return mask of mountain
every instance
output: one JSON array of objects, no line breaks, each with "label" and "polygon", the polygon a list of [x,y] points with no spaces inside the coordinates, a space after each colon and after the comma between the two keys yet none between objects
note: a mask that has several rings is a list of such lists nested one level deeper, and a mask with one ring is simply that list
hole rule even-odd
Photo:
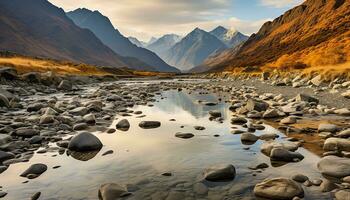
[{"label": "mountain", "polygon": [[234,48],[240,44],[246,41],[249,37],[241,33],[234,29],[227,29],[221,26],[219,26],[213,30],[208,33],[210,33],[215,36],[223,42],[229,48]]},{"label": "mountain", "polygon": [[209,56],[216,51],[220,51],[227,48],[225,44],[224,44],[218,39],[214,36],[207,32],[198,28],[196,28],[179,42],[177,43],[165,53],[164,58],[169,64],[176,66],[183,71],[187,71],[196,66],[200,64]]},{"label": "mountain", "polygon": [[164,53],[170,49],[172,47],[178,42],[182,39],[181,36],[174,34],[166,34],[152,43],[153,44],[148,45],[147,48],[148,49],[154,52],[159,56],[162,58],[164,58]]},{"label": "mountain", "polygon": [[238,67],[259,66],[267,66],[281,68],[300,68],[333,65],[345,63],[350,61],[350,0],[306,0],[304,3],[289,10],[279,17],[272,21],[266,22],[257,33],[252,35],[243,45],[238,51],[232,51],[229,55],[223,56],[213,64],[208,64],[214,71],[231,70]]},{"label": "mountain", "polygon": [[149,65],[153,67],[158,71],[165,72],[178,72],[178,69],[171,66],[166,63],[154,53],[146,49],[138,47],[130,42],[128,38],[124,37],[117,29],[115,29],[109,19],[97,11],[91,11],[87,9],[78,9],[67,13],[67,16],[73,20],[75,24],[83,28],[89,29],[91,31],[106,45],[114,51],[119,54],[123,56],[136,58]]},{"label": "mountain", "polygon": [[139,47],[145,48],[146,45],[147,47],[147,43],[141,41],[134,37],[128,37],[129,41],[135,45]]},{"label": "mountain", "polygon": [[148,40],[147,45],[151,45],[153,42],[157,41],[157,38],[153,37],[151,37],[149,41]]},{"label": "mountain", "polygon": [[76,62],[81,62],[94,65],[106,66],[123,67],[127,66],[121,59],[121,57],[106,46],[90,31],[77,26],[68,18],[63,10],[58,8],[50,3],[46,0],[1,0],[0,5],[0,51],[10,51],[25,55],[43,57],[60,60],[64,60]]}]

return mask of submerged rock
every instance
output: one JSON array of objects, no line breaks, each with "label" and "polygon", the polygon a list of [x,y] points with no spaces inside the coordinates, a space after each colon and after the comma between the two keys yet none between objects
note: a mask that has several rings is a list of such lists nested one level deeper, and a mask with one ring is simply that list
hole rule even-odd
[{"label": "submerged rock", "polygon": [[304,156],[297,152],[292,152],[287,150],[283,148],[273,148],[271,151],[270,155],[270,159],[274,161],[294,162],[297,162],[303,159],[304,157]]},{"label": "submerged rock", "polygon": [[204,175],[205,180],[210,181],[216,182],[225,181],[229,181],[234,179],[236,174],[236,172],[235,167],[231,164],[227,164],[229,165],[220,165],[211,167],[205,170]]},{"label": "submerged rock", "polygon": [[139,123],[139,127],[143,128],[144,129],[148,129],[157,128],[161,126],[161,122],[157,121],[143,121]]},{"label": "submerged rock", "polygon": [[100,140],[94,135],[90,133],[86,132],[83,132],[73,137],[70,142],[68,146],[68,149],[72,151],[82,152],[87,151],[97,151],[101,149],[103,145],[102,144]]},{"label": "submerged rock", "polygon": [[47,166],[45,164],[37,163],[39,164],[34,164],[32,165],[19,176],[26,177],[28,177],[30,175],[36,175],[37,178],[39,176],[47,170]]},{"label": "submerged rock", "polygon": [[302,188],[302,187],[292,180],[284,178],[276,178],[272,179],[267,179],[262,182],[255,185],[254,190],[254,194],[258,197],[260,197],[275,200],[291,200],[295,197],[302,197],[304,196],[304,192]]}]

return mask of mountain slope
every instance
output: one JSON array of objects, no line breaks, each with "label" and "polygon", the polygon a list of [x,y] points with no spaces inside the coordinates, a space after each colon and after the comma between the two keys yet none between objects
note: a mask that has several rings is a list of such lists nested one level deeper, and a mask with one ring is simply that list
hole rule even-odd
[{"label": "mountain slope", "polygon": [[226,49],[226,45],[224,44],[218,39],[214,36],[200,29],[196,28],[184,38],[170,49],[166,53],[164,57],[166,61],[172,65],[176,66],[183,71],[187,71],[196,66],[200,64],[209,56],[213,53],[217,51],[222,51],[220,50]]},{"label": "mountain slope", "polygon": [[146,47],[148,49],[154,52],[162,58],[164,58],[164,53],[181,40],[181,36],[174,34],[168,34],[163,36]]},{"label": "mountain slope", "polygon": [[249,37],[239,32],[234,29],[231,29],[229,30],[221,26],[219,26],[213,30],[208,33],[210,33],[215,36],[223,42],[229,48],[234,48],[247,40],[248,40]]},{"label": "mountain slope", "polygon": [[58,8],[45,0],[8,0],[6,1],[0,1],[0,51],[11,51],[31,56],[37,56],[62,60],[67,60],[75,62],[82,62],[95,65],[102,65],[118,67],[127,67],[121,60],[121,57],[115,53],[101,42],[92,32],[80,28],[73,23],[65,14],[63,10]]},{"label": "mountain slope", "polygon": [[78,26],[91,30],[103,43],[109,47],[114,51],[119,54],[123,56],[130,57],[134,57],[149,65],[153,67],[158,71],[175,72],[179,71],[175,68],[170,66],[161,59],[154,53],[146,49],[138,47],[132,43],[117,30],[114,28],[109,19],[97,11],[92,11],[85,9],[79,9],[67,13],[67,16],[71,18]]},{"label": "mountain slope", "polygon": [[258,33],[251,36],[238,51],[232,51],[230,55],[225,59],[217,61],[212,66],[215,71],[230,70],[237,67],[257,66],[270,66],[282,68],[333,65],[350,62],[350,1],[346,0],[307,0],[302,4],[288,11],[271,22],[266,22],[261,28]]},{"label": "mountain slope", "polygon": [[134,37],[128,37],[129,41],[139,47],[146,48],[144,47],[148,44],[147,43],[140,41],[136,38]]}]

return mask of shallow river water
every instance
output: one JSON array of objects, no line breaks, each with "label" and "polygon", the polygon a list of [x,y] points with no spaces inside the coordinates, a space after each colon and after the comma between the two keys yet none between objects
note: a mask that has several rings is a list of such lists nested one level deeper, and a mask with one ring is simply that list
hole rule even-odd
[{"label": "shallow river water", "polygon": [[[115,124],[121,119],[126,118],[130,121],[131,127],[127,132],[117,130],[114,134],[108,134],[104,131],[94,131],[105,146],[95,155],[85,156],[83,161],[65,153],[60,155],[56,152],[41,154],[35,154],[29,162],[10,165],[9,169],[0,175],[0,184],[8,194],[4,199],[28,199],[36,192],[41,192],[41,199],[97,199],[98,189],[101,184],[114,182],[127,185],[132,194],[127,199],[187,199],[255,199],[252,191],[255,185],[266,178],[283,177],[290,178],[293,174],[302,173],[306,175],[311,179],[321,178],[316,165],[320,157],[314,153],[301,147],[297,150],[305,157],[301,162],[291,163],[280,166],[272,166],[269,158],[260,152],[261,140],[251,145],[241,144],[240,135],[231,134],[232,126],[243,130],[247,130],[239,125],[232,125],[230,121],[232,112],[228,109],[230,105],[224,101],[227,97],[222,94],[202,93],[198,91],[184,91],[171,90],[163,92],[156,97],[157,101],[150,103],[154,106],[136,106],[130,109],[142,111],[145,117],[139,118],[135,115],[123,117],[117,115],[110,127],[115,129]],[[237,174],[233,181],[216,183],[207,182],[202,180],[202,172],[207,168],[219,164],[234,164]],[[49,169],[39,177],[23,184],[28,179],[18,176],[33,163],[45,163]],[[317,187],[304,187],[305,199],[331,199],[329,193],[322,194]],[[144,120],[152,120],[161,121],[161,127],[154,129],[141,129],[137,124]],[[209,120],[209,110],[220,110],[223,114],[224,119],[223,123]],[[265,130],[255,132],[256,136],[265,133],[278,133],[281,140],[286,136],[270,125],[265,124]],[[193,186],[199,182],[204,183],[209,189],[208,193],[199,195],[194,191]],[[263,170],[252,170],[247,168],[263,162],[268,163],[270,168]],[[194,137],[190,139],[181,139],[174,136],[176,132],[194,133]],[[215,102],[220,102],[214,106],[207,106],[197,100]],[[195,130],[193,126],[204,126],[206,130]],[[114,150],[113,154],[102,156],[107,150]],[[173,176],[162,176],[166,172],[170,172]],[[58,165],[62,167],[56,169],[52,168]],[[222,97],[222,101],[217,100]]]}]

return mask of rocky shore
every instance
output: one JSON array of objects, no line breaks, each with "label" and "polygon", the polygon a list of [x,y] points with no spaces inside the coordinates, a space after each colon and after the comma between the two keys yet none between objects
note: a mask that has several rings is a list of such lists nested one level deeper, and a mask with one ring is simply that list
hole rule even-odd
[{"label": "rocky shore", "polygon": [[[316,77],[308,80],[302,77],[298,77],[280,80],[276,77],[263,76],[258,78],[243,79],[241,78],[213,79],[209,81],[160,81],[143,84],[143,80],[138,80],[140,84],[129,85],[127,81],[116,81],[115,77],[92,78],[80,77],[61,78],[49,73],[44,74],[30,73],[20,77],[10,68],[0,70],[1,85],[0,95],[0,173],[6,173],[9,166],[23,162],[29,162],[34,154],[44,154],[50,152],[69,155],[77,159],[86,161],[94,157],[105,145],[93,132],[97,130],[112,134],[118,131],[128,131],[133,124],[123,117],[132,116],[139,118],[145,117],[141,111],[132,109],[136,105],[146,105],[151,107],[153,102],[165,91],[171,90],[195,92],[199,90],[203,92],[224,93],[229,99],[210,102],[197,102],[209,107],[217,105],[221,101],[230,103],[232,134],[239,134],[242,144],[250,145],[261,141],[260,152],[271,160],[271,164],[280,164],[297,163],[306,158],[298,151],[306,141],[293,137],[293,134],[304,135],[315,135],[320,138],[319,143],[323,149],[322,157],[316,165],[323,179],[311,179],[301,173],[288,177],[269,177],[253,187],[254,198],[271,199],[303,199],[307,187],[318,187],[321,192],[329,192],[332,197],[338,200],[349,200],[350,191],[350,83],[339,79],[327,84]],[[206,182],[229,182],[234,180],[239,170],[231,163],[225,163],[224,159],[221,165],[203,166],[202,180],[193,185],[193,192],[205,199],[209,189]],[[133,188],[116,182],[103,184],[96,193],[100,199],[107,200],[122,198],[133,198]],[[58,169],[60,165],[49,169],[45,163],[35,163],[18,175],[29,180],[37,178],[48,171]],[[298,122],[306,118],[317,118],[323,116],[337,116],[341,118],[339,123],[321,122],[315,127],[297,128]],[[273,133],[255,134],[259,131],[265,129],[264,120],[277,123],[280,131],[286,134],[285,138],[277,140],[279,136]],[[170,192],[160,197],[152,195],[145,199],[195,199],[194,196],[187,197],[184,192]],[[161,127],[163,122],[145,120],[136,125],[142,129],[155,129]],[[224,120],[219,110],[209,110],[210,119],[219,123]],[[191,140],[197,136],[192,133],[176,132],[173,136],[183,140]],[[255,166],[249,166],[251,170],[264,173],[264,169],[271,167],[268,163],[259,163]],[[0,198],[7,195],[5,186],[0,185]],[[30,199],[40,199],[41,191],[36,191]],[[120,118],[114,128],[108,128],[115,118]],[[206,130],[206,126],[193,126],[196,131]],[[106,151],[103,155],[113,154],[113,151]],[[173,176],[169,171],[162,176]]]}]

